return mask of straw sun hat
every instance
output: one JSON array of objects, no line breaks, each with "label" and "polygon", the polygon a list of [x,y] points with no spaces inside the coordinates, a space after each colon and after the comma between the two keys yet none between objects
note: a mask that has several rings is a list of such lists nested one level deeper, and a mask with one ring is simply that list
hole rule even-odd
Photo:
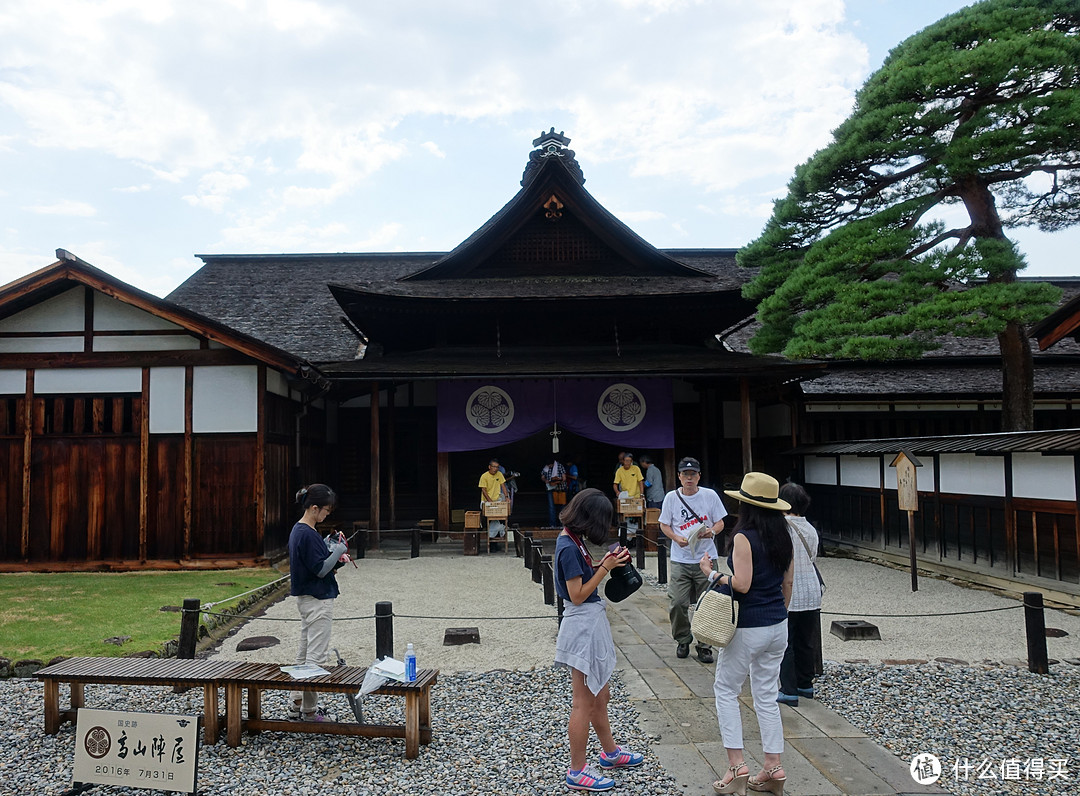
[{"label": "straw sun hat", "polygon": [[724,490],[725,494],[737,500],[767,509],[786,511],[791,510],[791,505],[787,502],[778,498],[779,485],[776,479],[766,474],[758,472],[746,472],[738,490]]}]

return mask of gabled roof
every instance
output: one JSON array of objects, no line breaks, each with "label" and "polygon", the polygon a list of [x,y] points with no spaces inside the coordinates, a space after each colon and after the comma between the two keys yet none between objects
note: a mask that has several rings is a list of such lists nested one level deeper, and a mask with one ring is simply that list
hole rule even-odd
[{"label": "gabled roof", "polygon": [[[1053,346],[1066,337],[1071,337],[1080,343],[1080,292],[1064,303],[1055,311],[1041,321],[1031,326],[1029,330],[1029,335],[1037,339],[1040,350],[1045,350]],[[1060,282],[1054,282],[1060,286]]]},{"label": "gabled roof", "polygon": [[195,334],[206,338],[273,367],[308,378],[316,378],[317,374],[307,361],[175,303],[142,291],[104,272],[63,249],[58,249],[56,262],[0,288],[0,318],[7,317],[80,285],[85,286],[155,316],[174,323]]},{"label": "gabled roof", "polygon": [[584,179],[571,150],[554,145],[533,153],[519,192],[490,219],[451,252],[427,268],[404,278],[409,281],[490,276],[511,277],[548,274],[563,278],[592,277],[703,277],[709,274],[675,260],[646,242],[593,198],[583,187]]}]

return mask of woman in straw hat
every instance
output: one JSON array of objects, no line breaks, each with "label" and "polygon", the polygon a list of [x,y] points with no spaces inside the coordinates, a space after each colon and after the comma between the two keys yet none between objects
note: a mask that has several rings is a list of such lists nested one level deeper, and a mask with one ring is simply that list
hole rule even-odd
[{"label": "woman in straw hat", "polygon": [[[717,718],[730,765],[723,779],[712,784],[717,794],[745,794],[746,788],[781,795],[787,778],[780,762],[784,742],[780,713],[777,702],[779,669],[787,644],[787,605],[790,600],[793,576],[793,550],[784,515],[791,505],[778,498],[779,486],[777,480],[763,473],[746,473],[739,490],[725,490],[725,494],[741,502],[738,521],[733,532],[727,562],[732,575],[714,573],[708,554],[701,559],[700,567],[720,591],[733,594],[740,606],[737,627],[729,644],[718,652],[714,684]],[[744,757],[743,736],[738,697],[749,674],[764,756],[764,769],[751,778]]]}]

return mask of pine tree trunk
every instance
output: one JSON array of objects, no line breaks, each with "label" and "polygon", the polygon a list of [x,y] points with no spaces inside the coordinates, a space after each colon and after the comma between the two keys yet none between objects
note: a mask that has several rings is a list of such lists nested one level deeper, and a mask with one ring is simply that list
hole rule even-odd
[{"label": "pine tree trunk", "polygon": [[1006,328],[998,337],[1001,352],[1002,372],[1002,411],[1001,415],[1002,431],[1025,431],[1034,429],[1033,407],[1034,389],[1034,376],[1033,357],[1025,328],[1020,324],[1014,322],[1008,324]]}]

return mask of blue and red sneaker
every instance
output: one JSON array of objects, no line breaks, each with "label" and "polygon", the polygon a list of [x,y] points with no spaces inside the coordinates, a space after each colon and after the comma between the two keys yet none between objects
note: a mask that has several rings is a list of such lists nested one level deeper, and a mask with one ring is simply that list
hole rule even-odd
[{"label": "blue and red sneaker", "polygon": [[578,772],[567,770],[566,784],[570,789],[583,791],[600,792],[612,789],[615,785],[615,781],[611,778],[605,776],[591,766],[586,766]]},{"label": "blue and red sneaker", "polygon": [[617,745],[615,750],[610,756],[606,753],[601,752],[600,761],[600,766],[606,769],[639,766],[644,762],[643,754],[628,751]]}]

